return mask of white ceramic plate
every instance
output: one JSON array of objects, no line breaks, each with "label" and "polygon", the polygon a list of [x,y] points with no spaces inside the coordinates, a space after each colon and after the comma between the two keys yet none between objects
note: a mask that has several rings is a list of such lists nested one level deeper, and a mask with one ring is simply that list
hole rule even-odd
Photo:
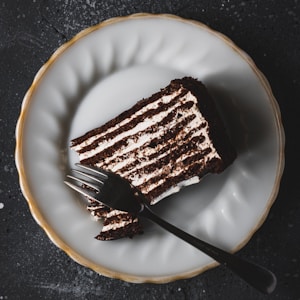
[{"label": "white ceramic plate", "polygon": [[73,163],[79,159],[69,149],[69,141],[115,116],[141,99],[150,95],[168,84],[170,80],[188,75],[202,80],[215,98],[238,152],[238,159],[222,175],[209,175],[200,183],[184,190],[158,204],[155,209],[160,215],[191,233],[229,251],[236,251],[244,245],[263,222],[277,194],[284,163],[283,151],[284,136],[278,107],[267,82],[249,57],[224,36],[199,23],[167,15],[151,15],[140,14],[109,20],[86,30],[58,49],[38,73],[25,97],[17,127],[16,162],[20,177],[20,184],[34,217],[55,244],[66,252],[76,261],[104,275],[134,282],[165,282],[195,275],[216,264],[209,257],[154,225],[146,223],[144,235],[129,239],[107,242],[98,241],[94,238],[100,230],[101,223],[93,221],[76,194],[64,185],[63,181]]}]

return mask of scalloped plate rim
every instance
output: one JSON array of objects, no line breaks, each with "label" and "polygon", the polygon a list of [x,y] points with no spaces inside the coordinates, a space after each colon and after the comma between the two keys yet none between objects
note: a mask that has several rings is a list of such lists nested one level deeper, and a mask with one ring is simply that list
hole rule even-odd
[{"label": "scalloped plate rim", "polygon": [[193,277],[219,264],[216,263],[210,264],[203,268],[194,270],[174,276],[150,277],[137,276],[117,272],[95,265],[84,258],[57,236],[45,221],[42,214],[35,205],[35,201],[28,186],[25,175],[24,164],[22,157],[22,135],[23,127],[31,97],[43,76],[60,55],[83,37],[96,30],[99,30],[111,24],[136,18],[169,18],[183,22],[193,23],[201,28],[206,30],[210,33],[216,35],[240,55],[249,65],[255,73],[264,87],[268,94],[268,97],[276,114],[276,123],[280,144],[279,155],[279,163],[277,167],[276,179],[270,199],[268,200],[266,209],[263,213],[260,220],[244,240],[232,251],[234,252],[240,249],[248,242],[253,235],[261,226],[265,220],[271,207],[275,200],[279,189],[280,180],[284,169],[284,134],[279,107],[272,92],[269,84],[264,75],[260,72],[251,58],[243,51],[236,46],[229,38],[222,34],[211,29],[205,25],[197,21],[185,19],[172,15],[163,14],[157,15],[141,13],[122,17],[117,17],[109,19],[84,30],[79,33],[69,41],[58,48],[45,64],[41,68],[35,76],[32,84],[24,97],[19,118],[16,127],[16,138],[15,161],[18,172],[21,189],[28,203],[31,213],[36,221],[44,230],[52,241],[65,252],[74,260],[83,265],[90,268],[99,273],[112,278],[116,278],[131,282],[140,282],[163,283],[185,278]]}]

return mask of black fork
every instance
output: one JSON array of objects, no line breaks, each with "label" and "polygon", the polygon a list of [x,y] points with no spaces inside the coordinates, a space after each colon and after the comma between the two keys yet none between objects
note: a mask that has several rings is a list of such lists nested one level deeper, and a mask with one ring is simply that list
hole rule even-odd
[{"label": "black fork", "polygon": [[86,171],[73,170],[73,172],[81,176],[79,177],[68,175],[67,177],[78,183],[76,184],[66,181],[64,182],[70,187],[86,197],[94,200],[115,209],[136,214],[149,219],[160,226],[203,252],[225,266],[230,269],[249,284],[258,290],[266,294],[269,294],[274,291],[277,281],[275,275],[270,271],[263,267],[225,251],[195,237],[187,233],[162,219],[151,210],[145,202],[143,195],[126,180],[117,174],[94,167],[79,164],[75,164]]}]

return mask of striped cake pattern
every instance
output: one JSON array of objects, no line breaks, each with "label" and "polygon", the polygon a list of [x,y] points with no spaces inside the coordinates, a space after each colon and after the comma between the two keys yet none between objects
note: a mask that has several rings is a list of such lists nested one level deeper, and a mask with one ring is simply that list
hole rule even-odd
[{"label": "striped cake pattern", "polygon": [[[127,179],[144,194],[150,205],[154,204],[169,195],[179,191],[181,187],[199,182],[202,177],[209,172],[218,173],[224,170],[233,160],[235,155],[213,102],[202,83],[190,77],[173,80],[170,84],[159,92],[146,99],[139,101],[130,109],[98,128],[92,130],[80,137],[72,140],[71,146],[79,155],[79,160],[84,164],[97,166],[117,173]],[[119,238],[125,236],[132,236],[142,231],[141,225],[136,217],[126,213],[110,209],[92,201],[87,209],[96,217],[104,220],[103,229],[97,238],[104,240]]]}]

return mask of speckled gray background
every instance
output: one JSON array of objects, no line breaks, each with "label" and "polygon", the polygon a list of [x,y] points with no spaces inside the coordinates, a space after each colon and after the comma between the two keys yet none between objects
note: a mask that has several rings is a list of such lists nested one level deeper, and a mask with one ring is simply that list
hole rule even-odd
[{"label": "speckled gray background", "polygon": [[[0,7],[0,265],[0,299],[181,299],[276,299],[289,300],[300,299],[300,220],[298,179],[299,161],[298,133],[299,123],[300,67],[300,5],[298,0],[264,0],[259,1],[209,0],[164,1],[112,0],[108,1],[82,0],[0,0]],[[240,251],[240,255],[247,257],[272,269],[278,276],[278,287],[272,295],[266,297],[246,285],[223,267],[216,268],[194,278],[161,285],[145,284],[132,284],[103,277],[75,263],[59,249],[51,243],[43,231],[32,218],[27,204],[20,190],[14,160],[15,138],[15,125],[19,114],[23,96],[30,85],[36,72],[57,48],[83,29],[111,17],[130,14],[135,12],[169,13],[200,21],[225,34],[250,55],[269,80],[280,106],[287,137],[286,150],[286,167],[278,197],[265,223],[246,246]]]}]

